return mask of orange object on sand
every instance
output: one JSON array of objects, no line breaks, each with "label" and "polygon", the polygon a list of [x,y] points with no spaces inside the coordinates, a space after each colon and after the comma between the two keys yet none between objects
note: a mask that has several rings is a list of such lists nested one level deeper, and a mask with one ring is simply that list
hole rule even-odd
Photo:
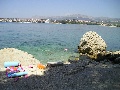
[{"label": "orange object on sand", "polygon": [[41,64],[37,64],[37,67],[40,69],[45,69],[46,68],[45,65]]}]

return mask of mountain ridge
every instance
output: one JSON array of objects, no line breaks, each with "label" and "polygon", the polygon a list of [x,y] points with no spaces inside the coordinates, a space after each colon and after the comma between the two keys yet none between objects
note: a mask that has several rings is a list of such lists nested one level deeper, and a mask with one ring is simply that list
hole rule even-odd
[{"label": "mountain ridge", "polygon": [[46,19],[54,19],[58,20],[65,19],[74,19],[81,20],[94,21],[120,21],[120,18],[116,18],[106,17],[95,17],[86,15],[78,14],[68,14],[70,15],[56,16],[40,16],[36,15],[31,17],[33,18]]}]

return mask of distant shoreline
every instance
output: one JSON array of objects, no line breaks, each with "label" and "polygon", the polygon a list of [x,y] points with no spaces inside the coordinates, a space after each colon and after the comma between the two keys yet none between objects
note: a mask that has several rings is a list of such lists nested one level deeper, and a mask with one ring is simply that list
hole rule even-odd
[{"label": "distant shoreline", "polygon": [[103,26],[116,27],[120,27],[120,21],[113,21],[115,22],[111,21],[112,22],[108,21],[98,21],[84,20],[70,19],[55,20],[51,19],[27,19],[13,18],[0,18],[0,22],[6,22],[15,23],[13,22],[20,23],[46,23],[50,24],[48,23],[52,24],[50,23],[55,24],[75,24],[90,25],[98,25]]}]

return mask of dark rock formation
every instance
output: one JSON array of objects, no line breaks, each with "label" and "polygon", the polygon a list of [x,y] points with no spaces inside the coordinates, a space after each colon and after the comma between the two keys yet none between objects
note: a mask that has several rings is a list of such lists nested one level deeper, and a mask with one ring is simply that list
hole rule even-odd
[{"label": "dark rock formation", "polygon": [[120,63],[120,57],[118,57],[113,61],[116,63]]},{"label": "dark rock formation", "polygon": [[57,62],[47,62],[47,67],[52,67],[59,66],[63,66],[63,62],[61,61]]}]

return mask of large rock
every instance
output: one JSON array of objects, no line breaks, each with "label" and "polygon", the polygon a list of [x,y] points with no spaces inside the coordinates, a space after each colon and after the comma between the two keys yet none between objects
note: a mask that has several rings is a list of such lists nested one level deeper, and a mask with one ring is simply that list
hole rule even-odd
[{"label": "large rock", "polygon": [[100,57],[103,56],[105,54],[107,45],[106,45],[105,41],[100,37],[102,36],[99,36],[96,32],[92,31],[88,31],[90,32],[85,33],[82,38],[81,37],[80,43],[78,47],[78,49],[79,53],[84,54],[86,54],[90,57],[95,59],[99,58],[100,55]]}]

